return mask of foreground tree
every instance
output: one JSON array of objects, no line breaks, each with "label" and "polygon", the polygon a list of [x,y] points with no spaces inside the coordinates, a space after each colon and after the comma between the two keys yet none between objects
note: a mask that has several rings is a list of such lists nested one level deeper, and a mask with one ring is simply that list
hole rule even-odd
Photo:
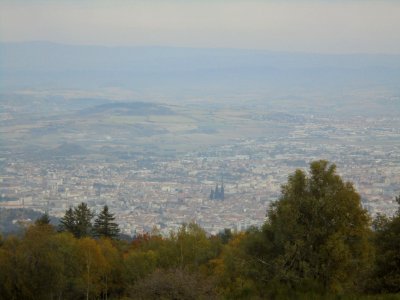
[{"label": "foreground tree", "polygon": [[175,243],[175,255],[179,258],[178,262],[179,262],[178,266],[181,268],[185,267],[194,270],[207,263],[211,259],[217,255],[218,250],[213,247],[212,241],[208,239],[205,231],[198,225],[194,223],[187,224],[183,224],[176,234],[171,234],[170,239]]},{"label": "foreground tree", "polygon": [[107,300],[110,295],[112,299],[117,299],[116,295],[121,294],[124,285],[122,272],[124,267],[123,262],[123,257],[121,252],[120,254],[121,249],[118,249],[116,245],[113,245],[119,243],[108,239],[102,239],[104,238],[97,240],[97,244],[99,245],[101,252],[105,259],[101,281],[101,299],[105,299]]},{"label": "foreground tree", "polygon": [[102,282],[107,273],[107,263],[106,259],[103,254],[99,245],[91,238],[86,237],[78,240],[78,246],[80,255],[78,259],[80,267],[80,273],[77,277],[78,286],[85,297],[86,300],[88,300],[93,297],[98,298],[102,291]]},{"label": "foreground tree", "polygon": [[114,215],[109,212],[108,207],[106,204],[103,208],[103,209],[96,219],[95,218],[94,229],[94,235],[97,237],[105,237],[113,239],[118,237],[118,235],[120,231],[117,223],[113,222],[115,219]]},{"label": "foreground tree", "polygon": [[372,282],[371,283],[371,287],[374,292],[399,293],[400,291],[400,195],[395,198],[398,205],[398,209],[396,213],[393,217],[389,217],[378,215],[374,222],[375,235],[376,259],[375,268]]},{"label": "foreground tree", "polygon": [[18,289],[21,294],[19,295],[20,299],[50,299],[57,296],[58,292],[62,286],[62,280],[63,266],[61,256],[58,250],[58,245],[54,240],[55,233],[51,225],[40,225],[38,226],[32,226],[28,228],[22,241],[15,254],[16,270],[18,275],[17,284]]},{"label": "foreground tree", "polygon": [[280,286],[294,290],[298,289],[313,290],[321,292],[337,292],[354,291],[361,289],[367,272],[372,253],[369,241],[370,236],[369,217],[367,213],[361,206],[359,194],[355,190],[351,183],[343,181],[336,173],[336,166],[323,160],[311,162],[309,177],[301,169],[289,176],[288,183],[282,187],[282,195],[279,200],[272,205],[267,214],[267,220],[260,233],[262,237],[262,243],[258,238],[254,238],[254,243],[248,246],[249,253],[253,255],[255,268],[263,266],[256,275],[270,286]]},{"label": "foreground tree", "polygon": [[[246,247],[249,242],[252,242],[252,236],[255,235],[251,232],[240,232],[232,235],[228,243],[224,245],[223,250],[219,258],[212,260],[212,263],[214,267],[214,274],[218,281],[218,287],[219,293],[223,295],[228,299],[258,299],[257,289],[255,283],[262,279],[259,275],[259,268],[260,262],[256,261],[249,253],[249,249]],[[257,236],[260,237],[259,230]]]},{"label": "foreground tree", "polygon": [[17,269],[16,257],[16,253],[20,246],[21,242],[17,237],[12,236],[4,240],[1,245],[0,250],[0,300],[19,299],[23,296],[19,287],[19,273]]}]

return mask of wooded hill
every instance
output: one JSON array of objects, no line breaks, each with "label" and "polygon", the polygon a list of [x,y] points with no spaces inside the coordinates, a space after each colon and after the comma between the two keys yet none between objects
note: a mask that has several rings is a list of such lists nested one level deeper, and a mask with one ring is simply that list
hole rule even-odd
[{"label": "wooded hill", "polygon": [[[105,207],[92,223],[93,216],[89,208],[84,203],[67,211],[58,229],[50,225],[47,216],[42,217],[19,238],[11,236],[0,239],[0,299],[344,299],[400,299],[400,207],[393,217],[379,216],[373,220],[361,206],[360,197],[351,183],[343,181],[336,173],[336,166],[325,161],[311,162],[309,174],[299,170],[289,176],[287,182],[282,188],[281,198],[268,208],[266,221],[261,228],[252,228],[245,232],[232,233],[228,230],[216,236],[209,236],[196,224],[186,224],[166,238],[161,236],[157,231],[138,236],[131,242],[117,240],[118,228],[113,221],[113,215]],[[395,199],[400,204],[400,196]]]}]

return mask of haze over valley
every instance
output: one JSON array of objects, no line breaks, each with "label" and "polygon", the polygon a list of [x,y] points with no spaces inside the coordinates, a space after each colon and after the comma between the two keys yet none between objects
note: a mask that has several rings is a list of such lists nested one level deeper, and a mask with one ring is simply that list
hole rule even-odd
[{"label": "haze over valley", "polygon": [[[1,107],[1,207],[30,207],[61,217],[68,207],[84,201],[98,210],[106,203],[115,212],[123,232],[131,235],[150,230],[155,226],[166,234],[184,222],[194,221],[211,233],[217,233],[225,228],[240,230],[263,223],[268,205],[279,197],[282,185],[296,168],[306,169],[310,161],[324,159],[336,163],[340,174],[353,183],[362,196],[363,205],[373,214],[380,212],[392,214],[395,206],[393,199],[400,182],[400,89],[400,55],[359,54],[342,55],[297,53],[254,50],[154,47],[107,47],[67,45],[41,42],[28,43],[2,43],[0,47],[2,62],[0,103]],[[224,185],[225,199],[210,199],[210,192]]]}]

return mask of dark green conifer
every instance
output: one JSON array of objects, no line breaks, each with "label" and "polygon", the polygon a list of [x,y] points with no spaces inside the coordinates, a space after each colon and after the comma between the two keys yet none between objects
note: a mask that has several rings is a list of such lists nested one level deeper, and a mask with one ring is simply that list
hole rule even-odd
[{"label": "dark green conifer", "polygon": [[113,222],[115,219],[114,215],[109,212],[108,207],[109,206],[105,205],[102,211],[95,220],[94,227],[94,235],[98,237],[103,237],[114,238],[118,237],[118,235],[120,231],[117,223]]},{"label": "dark green conifer", "polygon": [[66,231],[71,233],[75,235],[76,229],[75,219],[74,214],[72,207],[70,207],[65,213],[64,218],[63,216],[60,220],[59,231]]},{"label": "dark green conifer", "polygon": [[63,218],[61,218],[60,222],[59,231],[67,231],[72,233],[75,237],[79,238],[91,235],[92,225],[91,221],[94,216],[94,214],[88,207],[86,203],[82,203],[74,208],[70,207],[66,212]]},{"label": "dark green conifer", "polygon": [[94,213],[88,208],[87,204],[82,202],[82,203],[77,206],[79,207],[74,208],[73,214],[75,223],[75,235],[78,239],[79,238],[91,235],[92,230],[92,225],[91,221],[94,216]]}]

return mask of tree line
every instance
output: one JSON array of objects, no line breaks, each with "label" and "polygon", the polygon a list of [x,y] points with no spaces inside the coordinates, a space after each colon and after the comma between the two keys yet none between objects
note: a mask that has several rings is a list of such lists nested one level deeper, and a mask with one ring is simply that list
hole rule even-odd
[{"label": "tree line", "polygon": [[91,220],[94,218],[95,214],[87,205],[86,203],[82,203],[74,208],[70,207],[60,221],[59,231],[66,231],[72,233],[76,238],[80,238],[90,236],[96,237],[115,238],[118,236],[119,232],[118,224],[114,222],[115,218],[113,214],[109,212],[107,204],[96,218],[93,225]]},{"label": "tree line", "polygon": [[0,239],[0,299],[230,299],[398,299],[400,292],[400,196],[395,198],[399,208],[392,217],[380,215],[372,219],[362,207],[360,197],[351,183],[343,181],[336,171],[336,166],[326,161],[311,162],[309,173],[299,170],[289,175],[287,183],[283,185],[280,198],[268,208],[264,224],[260,227],[254,227],[244,232],[233,232],[226,230],[215,236],[208,236],[204,230],[194,223],[182,225],[180,229],[166,237],[161,236],[157,231],[137,236],[130,242],[118,239],[118,227],[106,206],[91,224],[94,215],[85,203],[66,211],[59,228],[52,227],[44,216],[27,229],[22,237],[11,236]]}]

